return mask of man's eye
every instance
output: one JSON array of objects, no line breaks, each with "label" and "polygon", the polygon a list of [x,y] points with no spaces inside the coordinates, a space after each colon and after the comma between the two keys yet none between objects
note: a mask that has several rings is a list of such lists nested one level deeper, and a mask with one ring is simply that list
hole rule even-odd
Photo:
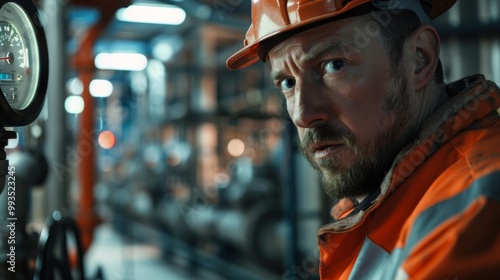
[{"label": "man's eye", "polygon": [[292,78],[286,78],[282,80],[280,85],[283,92],[285,92],[291,90],[295,85],[295,80]]},{"label": "man's eye", "polygon": [[324,65],[324,69],[325,73],[335,73],[341,70],[345,67],[345,61],[338,59],[333,60],[328,62]]}]

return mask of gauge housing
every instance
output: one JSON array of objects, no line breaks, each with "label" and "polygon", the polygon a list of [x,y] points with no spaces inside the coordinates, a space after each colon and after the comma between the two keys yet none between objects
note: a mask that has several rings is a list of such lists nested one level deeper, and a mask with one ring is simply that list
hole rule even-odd
[{"label": "gauge housing", "polygon": [[[45,33],[41,23],[38,10],[35,4],[29,0],[12,0],[0,4],[0,25],[14,27],[12,33],[18,35],[19,39],[14,37],[11,41],[21,41],[22,46],[24,53],[20,54],[18,58],[13,58],[18,52],[8,52],[1,54],[5,57],[3,63],[10,63],[19,58],[24,63],[28,63],[28,68],[17,77],[15,73],[6,71],[0,71],[0,79],[12,79],[12,85],[7,84],[0,87],[0,126],[23,126],[32,123],[38,116],[42,110],[45,98],[48,80],[48,51]],[[9,87],[15,94],[19,86],[23,92],[20,94],[27,94],[24,99],[23,103],[19,106],[11,104],[6,97],[8,93],[6,89]],[[15,83],[17,78],[19,83],[24,82],[23,78],[26,78],[25,84],[21,85]],[[6,40],[6,39],[0,36],[0,40]]]}]

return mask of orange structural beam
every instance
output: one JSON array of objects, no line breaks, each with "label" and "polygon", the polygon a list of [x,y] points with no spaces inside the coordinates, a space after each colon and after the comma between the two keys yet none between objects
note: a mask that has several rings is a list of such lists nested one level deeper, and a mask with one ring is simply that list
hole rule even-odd
[{"label": "orange structural beam", "polygon": [[96,148],[95,139],[96,132],[94,128],[94,108],[93,99],[89,90],[89,86],[95,72],[93,48],[99,36],[105,29],[113,18],[116,10],[129,4],[124,1],[83,1],[81,0],[72,2],[75,3],[98,8],[101,13],[100,20],[88,30],[76,53],[73,58],[73,65],[79,76],[84,88],[82,95],[84,103],[84,109],[81,114],[80,119],[80,127],[78,140],[76,148],[80,157],[80,203],[78,206],[76,219],[80,229],[82,246],[84,251],[88,249],[92,241],[95,227],[99,224],[100,220],[95,210],[94,204],[95,204],[93,192],[96,179],[95,156],[95,152]]}]

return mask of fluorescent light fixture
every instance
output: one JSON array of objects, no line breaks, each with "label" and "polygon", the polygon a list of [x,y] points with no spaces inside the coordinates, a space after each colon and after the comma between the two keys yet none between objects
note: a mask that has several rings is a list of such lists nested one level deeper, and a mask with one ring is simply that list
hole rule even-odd
[{"label": "fluorescent light fixture", "polygon": [[185,21],[186,17],[186,12],[182,9],[176,6],[170,5],[160,5],[142,4],[140,5],[131,5],[126,8],[122,8],[117,11],[116,15],[118,20],[123,21],[157,24],[179,25]]},{"label": "fluorescent light fixture", "polygon": [[99,53],[95,58],[95,66],[99,69],[117,70],[132,71],[141,71],[145,69],[147,65],[147,58],[143,54],[135,53]]},{"label": "fluorescent light fixture", "polygon": [[71,114],[79,114],[83,111],[84,107],[84,101],[82,97],[81,96],[73,95],[74,96],[69,96],[66,98],[64,106],[66,111],[67,112]]},{"label": "fluorescent light fixture", "polygon": [[80,79],[76,77],[69,79],[66,84],[66,87],[69,93],[73,95],[81,95],[83,91],[84,90],[83,85]]},{"label": "fluorescent light fixture", "polygon": [[91,95],[95,97],[99,97],[104,98],[108,97],[112,94],[113,90],[113,85],[110,81],[103,79],[95,79],[90,82],[89,89]]}]

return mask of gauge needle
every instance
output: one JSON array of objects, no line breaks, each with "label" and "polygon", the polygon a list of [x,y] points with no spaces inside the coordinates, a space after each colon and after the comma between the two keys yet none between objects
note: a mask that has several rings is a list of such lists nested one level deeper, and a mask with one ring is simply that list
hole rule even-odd
[{"label": "gauge needle", "polygon": [[14,60],[14,55],[10,52],[9,51],[5,57],[0,57],[0,61],[4,60],[8,60],[6,61],[10,64],[12,64]]}]

